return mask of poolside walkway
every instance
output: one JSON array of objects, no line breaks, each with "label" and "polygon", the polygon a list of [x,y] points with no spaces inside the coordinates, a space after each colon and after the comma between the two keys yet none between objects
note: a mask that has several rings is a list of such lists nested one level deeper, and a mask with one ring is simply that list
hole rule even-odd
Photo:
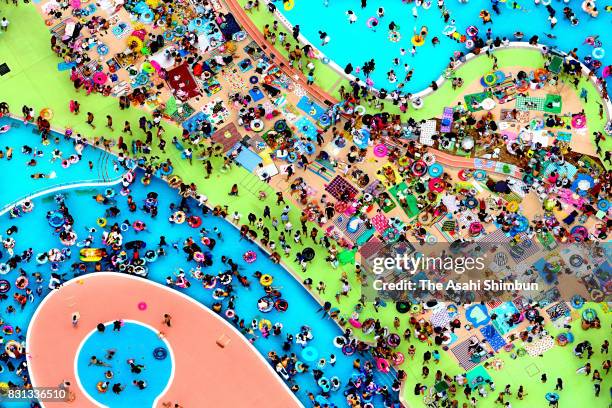
[{"label": "poolside walkway", "polygon": [[[36,311],[27,333],[28,360],[33,386],[56,386],[66,380],[70,381],[77,399],[72,403],[54,403],[53,406],[82,407],[96,406],[77,385],[74,362],[82,341],[98,323],[122,319],[138,321],[162,330],[163,315],[167,313],[173,316],[171,329],[164,326],[163,332],[172,349],[175,368],[174,375],[166,392],[156,400],[156,406],[161,407],[164,402],[180,403],[183,407],[260,406],[284,408],[301,406],[297,400],[263,358],[234,328],[201,304],[185,295],[150,281],[122,274],[109,272],[89,275],[71,280],[60,289],[47,296]],[[71,326],[71,314],[78,311],[81,315],[77,328]],[[226,344],[223,348],[216,344],[222,335]],[[146,310],[139,310],[139,302],[147,302]]]}]

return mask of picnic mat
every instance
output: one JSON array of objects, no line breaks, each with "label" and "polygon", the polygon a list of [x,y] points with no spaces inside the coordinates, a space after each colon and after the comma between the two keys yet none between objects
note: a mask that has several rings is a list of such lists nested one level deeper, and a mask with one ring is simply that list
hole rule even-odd
[{"label": "picnic mat", "polygon": [[325,113],[325,109],[318,105],[311,99],[306,96],[303,96],[298,103],[297,107],[307,113],[311,117],[316,120],[317,120]]},{"label": "picnic mat", "polygon": [[545,99],[544,106],[544,111],[550,113],[556,114],[560,114],[562,110],[562,99],[560,95],[552,94],[548,94]]},{"label": "picnic mat", "polygon": [[493,326],[490,324],[480,328],[479,330],[484,337],[492,348],[496,352],[505,346],[507,342],[503,338]]},{"label": "picnic mat", "polygon": [[242,138],[236,126],[233,122],[231,122],[219,129],[212,135],[212,139],[213,143],[219,143],[223,145],[223,152],[227,151],[238,142]]},{"label": "picnic mat", "polygon": [[357,241],[358,237],[362,235],[366,230],[365,222],[363,220],[359,220],[359,217],[348,216],[344,214],[340,214],[332,219],[332,223],[338,227],[346,237],[354,243]]},{"label": "picnic mat", "polygon": [[364,244],[359,248],[359,252],[363,260],[368,259],[373,256],[378,254],[385,246],[383,242],[375,236],[373,238]]},{"label": "picnic mat", "polygon": [[544,337],[532,342],[525,345],[525,349],[529,355],[529,356],[533,357],[541,355],[548,350],[554,347],[554,339],[548,335]]},{"label": "picnic mat", "polygon": [[[389,189],[389,191],[396,199],[400,204],[401,207],[404,211],[408,217],[412,218],[419,214],[420,211],[417,206],[417,201],[415,197],[409,191],[405,182],[403,182]],[[404,197],[407,204],[406,206],[401,205],[400,196],[401,195]]]},{"label": "picnic mat", "polygon": [[531,97],[526,97],[518,95],[516,98],[515,106],[517,110],[524,111],[544,111],[545,103],[545,98]]},{"label": "picnic mat", "polygon": [[570,314],[570,310],[566,303],[564,302],[559,302],[550,307],[551,308],[546,309],[546,312],[552,321],[558,320],[559,319]]},{"label": "picnic mat", "polygon": [[489,90],[486,92],[481,92],[472,94],[468,94],[464,96],[464,100],[467,107],[469,111],[474,112],[480,111],[484,108],[481,107],[481,102],[487,98],[491,98],[492,94]]},{"label": "picnic mat", "polygon": [[420,130],[421,132],[419,138],[420,143],[429,146],[434,146],[434,141],[432,138],[432,136],[437,134],[436,128],[437,126],[437,120],[428,120],[420,125]]},{"label": "picnic mat", "polygon": [[476,358],[472,359],[472,353],[468,352],[468,347],[470,343],[470,340],[475,339],[478,337],[472,336],[451,349],[451,351],[465,371],[468,371],[480,364],[481,361],[486,359],[489,356],[477,357],[478,361],[476,362]]},{"label": "picnic mat", "polygon": [[379,213],[372,217],[371,221],[375,228],[377,232],[381,234],[388,228],[389,228],[389,222],[387,218],[384,214]]},{"label": "picnic mat", "polygon": [[327,186],[326,184],[325,190],[332,195],[335,199],[341,199],[341,196],[346,192],[351,198],[355,196],[358,192],[356,188],[345,179],[341,176],[337,175]]},{"label": "picnic mat", "polygon": [[316,140],[317,134],[317,127],[309,120],[305,117],[300,117],[295,123],[298,132],[310,140]]},{"label": "picnic mat", "polygon": [[444,133],[450,132],[452,127],[453,119],[453,108],[448,107],[444,107],[443,114],[441,120],[441,124],[440,131]]}]

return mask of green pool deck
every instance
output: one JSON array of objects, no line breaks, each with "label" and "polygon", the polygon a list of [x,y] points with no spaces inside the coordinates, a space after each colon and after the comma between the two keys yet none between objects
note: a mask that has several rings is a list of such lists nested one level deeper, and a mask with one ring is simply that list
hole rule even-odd
[{"label": "green pool deck", "polygon": [[[1,4],[0,16],[6,16],[12,22],[8,32],[0,35],[0,63],[7,62],[12,72],[0,78],[0,99],[9,103],[13,112],[19,112],[24,103],[38,110],[49,107],[54,111],[53,128],[70,127],[90,140],[98,136],[117,139],[122,133],[104,128],[106,114],[112,115],[118,129],[125,119],[135,124],[140,116],[149,114],[137,107],[121,111],[115,99],[93,94],[89,96],[75,92],[66,72],[58,73],[56,67],[59,60],[51,51],[47,28],[33,6],[21,4],[18,8]],[[581,364],[572,356],[571,347],[553,349],[540,358],[511,360],[503,352],[501,356],[506,362],[504,371],[489,371],[500,390],[509,382],[514,384],[523,383],[529,395],[522,401],[512,400],[513,407],[528,408],[544,406],[543,393],[553,389],[556,370],[563,375],[567,390],[562,392],[561,407],[579,406],[588,401],[591,408],[608,407],[607,390],[610,385],[609,378],[602,385],[602,395],[598,400],[592,399],[592,382],[586,378],[575,380],[572,374]],[[228,205],[230,212],[237,211],[246,216],[247,212],[261,213],[264,206],[272,200],[262,201],[255,199],[260,188],[272,192],[272,188],[259,181],[256,177],[237,165],[225,174],[216,173],[209,179],[204,179],[204,171],[197,160],[191,165],[180,158],[180,152],[170,147],[163,156],[155,148],[153,154],[172,159],[177,176],[188,182],[195,182],[200,192],[208,195],[210,204]],[[326,300],[339,307],[343,315],[350,316],[360,296],[359,286],[351,264],[334,270],[324,260],[327,251],[318,246],[314,246],[317,255],[304,274],[293,260],[298,247],[294,245],[291,256],[283,259],[290,272],[299,280],[309,277],[315,282],[325,281],[328,287],[323,295],[313,294],[320,302]],[[409,373],[403,394],[404,399],[414,408],[423,406],[420,398],[413,395],[414,383],[421,382],[420,365],[422,353],[429,347],[413,340],[417,347],[417,358],[413,361],[408,359],[401,367]],[[603,328],[597,331],[579,332],[576,339],[590,338],[596,351],[591,363],[596,368],[601,367],[601,356],[598,352],[601,341],[608,335],[611,322],[610,314],[600,313]],[[377,317],[385,326],[392,327],[396,313],[392,304],[376,312],[369,304],[361,315]],[[442,357],[439,367],[454,376],[462,371],[451,354],[441,351]],[[531,378],[524,372],[529,363],[548,373],[549,381],[546,386],[538,385],[539,376]],[[340,302],[336,303],[335,296],[341,289],[340,275],[342,271],[346,272],[353,288],[348,297],[340,297]],[[81,115],[75,116],[69,113],[68,104],[69,99],[77,99],[81,104]],[[180,134],[179,126],[165,122],[167,139]],[[86,111],[95,113],[97,129],[92,129],[84,123]],[[291,205],[290,220],[295,225],[299,225],[300,210]],[[240,186],[239,197],[232,197],[226,194],[234,182]],[[402,333],[408,326],[408,317],[404,314],[398,333]],[[493,406],[494,397],[491,393],[483,406]],[[219,169],[222,158],[213,158],[213,165]],[[123,134],[128,146],[133,138]],[[273,212],[280,213],[280,208],[272,204]],[[407,347],[404,343],[400,350],[405,351]],[[305,238],[306,245],[310,245],[309,239]]]}]

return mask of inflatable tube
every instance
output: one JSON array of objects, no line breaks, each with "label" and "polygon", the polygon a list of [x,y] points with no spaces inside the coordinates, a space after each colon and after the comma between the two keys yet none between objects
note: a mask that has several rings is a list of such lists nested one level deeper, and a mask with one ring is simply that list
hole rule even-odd
[{"label": "inflatable tube", "polygon": [[[243,254],[243,260],[249,264],[255,262],[256,258],[257,260],[257,255],[254,251],[250,250]],[[270,286],[268,285],[263,285],[266,286]],[[269,276],[271,275],[266,275]],[[263,280],[263,275],[262,278]]]},{"label": "inflatable tube", "polygon": [[202,224],[202,220],[199,216],[191,215],[187,220],[188,225],[193,228],[199,228]]},{"label": "inflatable tube", "polygon": [[605,51],[602,47],[598,47],[594,49],[593,48],[592,55],[594,59],[600,60],[604,58],[605,56]]},{"label": "inflatable tube", "polygon": [[1,279],[0,282],[0,293],[4,294],[5,293],[9,292],[10,288],[11,290],[11,285],[9,281],[5,279]]},{"label": "inflatable tube", "polygon": [[421,177],[427,173],[428,167],[425,162],[421,160],[417,160],[412,164],[411,168],[412,174],[418,177]]},{"label": "inflatable tube", "polygon": [[376,365],[379,371],[383,372],[384,373],[388,373],[390,370],[390,366],[387,360],[383,358],[378,358],[376,361]]},{"label": "inflatable tube", "polygon": [[153,350],[153,357],[157,360],[163,360],[167,358],[168,354],[168,352],[166,348],[164,347],[158,347]]},{"label": "inflatable tube", "polygon": [[261,276],[260,280],[260,284],[265,287],[272,285],[273,281],[273,280],[272,276],[268,274],[265,274]]},{"label": "inflatable tube", "polygon": [[354,354],[356,350],[355,349],[352,345],[348,344],[345,344],[342,348],[342,353],[347,356],[350,356]]},{"label": "inflatable tube", "polygon": [[265,296],[261,298],[260,298],[257,304],[258,309],[260,312],[267,313],[271,311],[274,307],[274,301],[272,301],[269,297]]},{"label": "inflatable tube", "polygon": [[288,309],[288,302],[284,299],[278,299],[275,303],[274,305],[277,311],[284,312]]},{"label": "inflatable tube", "polygon": [[301,355],[304,360],[308,362],[312,362],[316,360],[317,359],[319,354],[316,348],[312,347],[313,346],[309,346],[307,347],[306,347],[302,350]]},{"label": "inflatable tube", "polygon": [[433,163],[435,164],[430,165],[428,169],[429,174],[430,176],[435,178],[440,177],[443,173],[443,166],[438,163]]},{"label": "inflatable tube", "polygon": [[11,271],[11,267],[6,263],[0,263],[0,275],[4,275],[10,272]]},{"label": "inflatable tube", "polygon": [[342,348],[345,344],[346,346],[346,338],[342,336],[336,336],[333,341],[334,346],[338,348]]},{"label": "inflatable tube", "polygon": [[376,157],[383,158],[381,157],[386,157],[388,153],[388,147],[383,144],[377,144],[373,149],[373,153]]}]

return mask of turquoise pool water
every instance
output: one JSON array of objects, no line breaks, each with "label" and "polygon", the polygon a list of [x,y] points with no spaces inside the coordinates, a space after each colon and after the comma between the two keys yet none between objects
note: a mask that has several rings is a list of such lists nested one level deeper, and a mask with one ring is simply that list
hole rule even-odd
[{"label": "turquoise pool water", "polygon": [[[154,401],[166,387],[172,374],[172,358],[166,343],[160,339],[155,331],[136,322],[126,321],[119,331],[113,331],[112,323],[106,325],[106,331],[101,333],[96,330],[89,335],[84,342],[77,358],[77,373],[80,381],[88,395],[101,404],[112,408],[131,407],[152,407]],[[163,360],[154,358],[154,349],[166,350],[166,356]],[[89,365],[92,355],[108,366]],[[108,382],[108,390],[100,393],[97,388],[100,382]],[[116,395],[111,388],[116,384],[120,384],[125,389]],[[132,381],[144,381],[147,386],[143,389],[139,389]],[[129,361],[139,366],[141,373],[133,373]],[[110,371],[113,375],[111,379],[106,378],[105,374]],[[109,350],[114,351],[114,355],[109,359]],[[158,350],[160,358],[163,353]]]},{"label": "turquoise pool water", "polygon": [[[295,7],[287,12],[280,1],[276,2],[278,8],[293,25],[297,24],[307,39],[343,68],[350,62],[355,68],[374,58],[377,65],[371,77],[375,87],[393,90],[405,75],[404,64],[408,64],[414,71],[412,78],[404,87],[404,91],[413,93],[423,90],[443,73],[453,53],[457,51],[467,52],[465,45],[449,38],[442,33],[447,25],[435,0],[427,10],[422,6],[417,8],[417,18],[413,17],[414,2],[406,3],[402,1],[368,1],[365,9],[360,8],[360,2],[329,0],[327,8],[322,0],[295,0]],[[582,43],[587,36],[598,35],[606,54],[602,62],[604,66],[612,64],[612,52],[609,32],[612,20],[612,14],[603,10],[605,4],[597,4],[601,14],[596,18],[592,18],[580,9],[581,1],[572,0],[567,4],[559,0],[552,0],[551,6],[555,9],[558,23],[554,29],[549,29],[547,9],[542,5],[535,5],[533,1],[518,0],[519,9],[509,8],[510,2],[499,3],[500,16],[494,13],[489,0],[473,0],[463,3],[453,0],[446,0],[445,4],[454,20],[457,32],[465,34],[468,26],[473,25],[477,27],[481,38],[485,38],[487,29],[491,28],[493,37],[506,37],[514,42],[513,33],[519,30],[525,34],[524,42],[534,35],[539,35],[540,42],[567,52],[577,46],[580,59],[591,55],[594,47]],[[420,32],[423,25],[429,29],[424,46],[418,47],[414,58],[410,52],[412,46],[411,39],[415,31]],[[376,10],[383,5],[386,14],[381,18],[375,31],[368,27],[368,20],[376,15]],[[578,26],[573,26],[564,18],[562,9],[566,6],[572,8],[579,21]],[[390,40],[388,27],[392,20],[399,26],[400,39],[397,43]],[[492,14],[493,24],[484,25],[478,15],[482,9],[486,9]],[[322,47],[318,31],[327,32],[331,41]],[[389,83],[386,73],[392,69],[397,73],[398,83]],[[345,12],[350,9],[358,16],[357,22],[351,25]],[[441,43],[434,47],[431,40],[435,35]],[[546,38],[544,33],[556,35],[555,39]],[[399,66],[394,65],[393,58],[400,58]],[[400,52],[402,48],[407,51],[403,57]],[[364,79],[363,74],[352,73]]]},{"label": "turquoise pool water", "polygon": [[[102,150],[87,146],[83,149],[81,159],[65,168],[61,163],[77,153],[72,140],[65,140],[63,136],[57,135],[58,143],[52,142],[45,146],[40,144],[40,136],[36,132],[36,126],[31,124],[26,125],[21,121],[3,117],[0,121],[0,127],[10,124],[11,128],[8,132],[0,134],[0,147],[5,154],[0,167],[2,174],[11,176],[0,178],[0,210],[6,205],[34,192],[40,191],[67,183],[110,180],[116,178],[126,171],[122,167],[116,168],[115,158]],[[54,178],[31,179],[33,173],[56,174]],[[61,153],[61,158],[52,161],[53,153],[57,148]],[[35,150],[29,154],[23,153],[21,148],[26,145]],[[8,147],[13,148],[13,156],[11,160],[7,159],[6,152]],[[35,159],[36,164],[29,166],[25,164]],[[90,161],[94,164],[91,170],[88,165]]]},{"label": "turquoise pool water", "polygon": [[[252,282],[250,287],[244,287],[235,280],[232,284],[236,298],[234,308],[249,328],[253,319],[265,319],[283,326],[282,335],[265,338],[258,329],[253,345],[267,360],[268,351],[283,353],[282,346],[287,334],[296,335],[304,325],[310,327],[314,337],[308,344],[314,348],[319,357],[328,359],[332,353],[338,358],[335,366],[328,364],[322,369],[326,378],[338,377],[343,382],[339,390],[331,392],[326,400],[339,406],[345,406],[343,390],[351,376],[359,374],[353,368],[353,360],[358,357],[364,363],[369,354],[346,356],[333,343],[334,338],[343,333],[333,320],[322,318],[319,305],[294,277],[279,265],[273,264],[255,244],[240,239],[239,233],[228,221],[207,215],[202,217],[204,227],[211,232],[216,226],[222,235],[212,253],[213,266],[202,271],[214,275],[227,268],[220,259],[224,255],[231,258],[240,266],[240,272]],[[214,302],[221,302],[227,309],[228,299],[214,300],[213,291],[204,289],[201,283],[190,277],[189,270],[196,267],[195,261],[187,261],[181,245],[189,237],[200,243],[199,230],[184,224],[169,224],[168,219],[173,212],[170,208],[171,204],[178,205],[182,199],[167,184],[158,179],[153,179],[150,185],[146,187],[139,181],[131,185],[131,194],[139,210],[133,213],[129,211],[126,197],[119,194],[120,187],[113,188],[116,194],[108,205],[97,204],[92,197],[99,193],[105,193],[106,188],[82,188],[70,190],[63,194],[65,204],[75,219],[73,229],[78,235],[77,242],[81,243],[88,236],[88,229],[94,227],[92,247],[101,247],[103,229],[96,225],[97,218],[105,216],[105,211],[112,202],[121,212],[116,219],[109,219],[109,223],[142,220],[148,225],[145,231],[136,233],[132,227],[123,232],[123,243],[141,239],[146,245],[140,256],[148,249],[158,250],[159,236],[164,235],[168,244],[166,256],[159,256],[155,262],[147,263],[148,278],[164,285],[168,276],[174,277],[179,268],[183,269],[191,283],[191,287],[179,290],[210,308]],[[71,251],[66,260],[57,265],[59,277],[64,281],[79,274],[79,246],[66,247],[61,244],[57,235],[47,221],[46,212],[57,210],[58,206],[52,194],[34,200],[35,210],[12,220],[7,213],[0,218],[0,231],[4,231],[14,224],[20,230],[14,234],[16,255],[31,247],[35,255],[56,248]],[[5,317],[6,323],[22,328],[22,333],[4,337],[6,342],[10,339],[24,340],[26,329],[36,307],[49,291],[48,285],[53,266],[51,262],[38,264],[33,256],[32,261],[19,264],[29,273],[40,272],[43,280],[38,284],[31,276],[30,287],[35,293],[32,303],[28,302],[24,309]],[[263,271],[273,276],[275,285],[290,305],[285,313],[274,310],[264,314],[257,309],[257,301],[266,294],[253,275],[256,271]],[[300,388],[296,396],[307,406],[311,405],[307,392],[319,393],[320,389],[311,373],[301,373],[294,377]],[[148,194],[153,191],[158,194],[158,215],[154,218],[141,210]],[[374,381],[391,389],[392,375],[374,370]],[[0,278],[6,280],[11,286],[8,296],[20,291],[15,289],[14,283],[19,273],[14,269]],[[242,256],[248,249],[257,253],[257,260],[250,264],[244,262]],[[14,374],[5,370],[0,375],[0,381],[19,381]],[[289,351],[301,356],[302,348],[293,341]],[[10,257],[6,250],[0,250],[0,263],[7,262]],[[193,214],[202,214],[194,201],[188,201]],[[111,263],[103,263],[103,269],[117,270]],[[94,264],[87,264],[87,273],[93,272]],[[376,396],[373,401],[382,404],[382,397]],[[0,160],[0,171],[6,162]],[[141,180],[142,174],[137,174],[136,180]],[[41,295],[35,295],[39,287]],[[238,361],[235,369],[240,369]],[[391,392],[396,398],[398,393]],[[316,361],[310,365],[316,367]],[[255,338],[249,333],[248,338]]]}]

